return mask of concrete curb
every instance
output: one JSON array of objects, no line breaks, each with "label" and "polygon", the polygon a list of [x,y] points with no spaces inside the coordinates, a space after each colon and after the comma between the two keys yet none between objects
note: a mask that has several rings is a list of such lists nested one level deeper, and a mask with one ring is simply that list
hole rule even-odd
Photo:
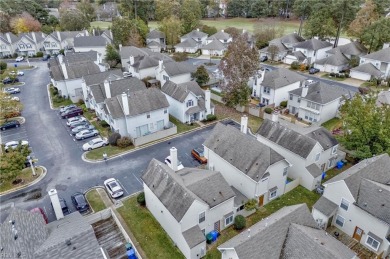
[{"label": "concrete curb", "polygon": [[49,102],[50,107],[52,110],[56,110],[55,109],[53,106],[53,105],[50,93],[50,84],[47,85],[47,90]]},{"label": "concrete curb", "polygon": [[[177,134],[152,142],[142,145],[131,150],[120,153],[109,157],[106,161],[119,157],[123,155],[129,154],[142,149],[161,143],[168,140],[174,139],[180,136],[200,130],[213,125],[221,121],[225,120],[227,119],[222,119],[224,120],[219,120],[212,123],[201,126],[194,129]],[[86,155],[89,151],[83,153],[81,157],[84,162],[91,163],[99,163],[106,162],[102,159],[96,160],[93,160],[86,158]]]},{"label": "concrete curb", "polygon": [[2,196],[16,192],[34,185],[39,182],[45,177],[47,173],[47,169],[43,166],[36,166],[42,168],[43,171],[41,175],[36,179],[32,182],[26,185],[21,186],[16,188],[14,188],[10,190],[0,193],[0,197],[2,197]]}]

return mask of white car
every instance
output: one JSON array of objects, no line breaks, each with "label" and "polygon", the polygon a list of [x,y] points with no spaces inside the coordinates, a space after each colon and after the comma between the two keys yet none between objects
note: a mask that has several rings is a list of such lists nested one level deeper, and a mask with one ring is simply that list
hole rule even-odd
[{"label": "white car", "polygon": [[24,57],[22,56],[20,56],[15,59],[16,62],[20,62],[24,60]]},{"label": "white car", "polygon": [[96,138],[95,138],[84,144],[82,147],[84,151],[88,151],[94,149],[105,146],[109,143],[108,142],[107,140],[100,137]]},{"label": "white car", "polygon": [[123,190],[116,179],[112,178],[110,178],[104,181],[104,186],[106,187],[107,191],[110,195],[113,198],[117,198],[123,195]]},{"label": "white car", "polygon": [[82,122],[86,121],[86,118],[82,116],[78,116],[70,118],[69,118],[66,123],[67,125],[68,126],[69,126],[73,123],[78,122]]},{"label": "white car", "polygon": [[24,72],[22,71],[15,71],[17,72],[13,71],[8,74],[12,76],[17,76],[15,75],[20,76],[24,76]]},{"label": "white car", "polygon": [[12,141],[5,143],[5,151],[6,151],[11,148],[14,149],[16,149],[19,145],[19,144],[23,146],[29,146],[29,145],[28,141],[22,140],[21,142],[17,141]]},{"label": "white car", "polygon": [[[165,164],[166,164],[171,168],[173,169],[171,163],[171,157],[169,156],[165,158]],[[181,162],[182,161],[178,161],[178,168],[176,169],[180,170],[184,168],[184,167]]]},{"label": "white car", "polygon": [[128,77],[132,77],[132,73],[130,72],[123,72],[123,76],[124,78]]},{"label": "white car", "polygon": [[99,131],[98,131],[95,129],[88,129],[90,130],[85,130],[81,131],[75,135],[75,137],[77,140],[81,140],[95,136],[99,135]]}]

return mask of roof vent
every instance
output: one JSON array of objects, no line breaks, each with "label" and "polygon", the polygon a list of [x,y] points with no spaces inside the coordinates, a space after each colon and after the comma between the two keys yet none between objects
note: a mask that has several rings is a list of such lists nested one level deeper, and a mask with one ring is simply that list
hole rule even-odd
[{"label": "roof vent", "polygon": [[76,250],[76,248],[77,247],[73,246],[72,250]]},{"label": "roof vent", "polygon": [[68,238],[65,242],[67,246],[70,246],[71,244],[71,240],[69,239]]},{"label": "roof vent", "polygon": [[382,189],[377,190],[380,192],[382,192]]},{"label": "roof vent", "polygon": [[218,192],[220,193],[218,194],[223,195],[221,191]]},{"label": "roof vent", "polygon": [[325,243],[323,242],[321,242],[321,245],[325,245]]},{"label": "roof vent", "polygon": [[366,207],[367,205],[367,203],[363,203],[363,206]]},{"label": "roof vent", "polygon": [[213,201],[216,201],[216,198],[213,198]]}]

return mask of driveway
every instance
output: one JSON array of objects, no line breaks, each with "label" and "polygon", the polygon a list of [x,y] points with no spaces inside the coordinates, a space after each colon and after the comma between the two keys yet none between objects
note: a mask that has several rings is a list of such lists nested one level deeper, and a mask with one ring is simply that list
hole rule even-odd
[{"label": "driveway", "polygon": [[46,167],[48,172],[45,178],[40,182],[33,186],[15,193],[2,196],[0,202],[1,212],[0,223],[7,216],[6,209],[13,205],[20,208],[29,209],[36,207],[42,207],[46,212],[50,221],[55,219],[47,193],[51,188],[56,188],[60,196],[66,200],[70,209],[74,209],[69,196],[77,191],[84,192],[90,188],[98,185],[102,186],[105,179],[112,177],[117,178],[125,190],[125,196],[142,190],[142,184],[140,177],[152,158],[162,161],[168,156],[170,147],[175,146],[178,150],[179,160],[187,167],[197,166],[198,162],[193,159],[190,154],[192,148],[200,146],[209,134],[213,127],[207,127],[197,131],[182,135],[178,137],[107,161],[98,163],[86,163],[80,158],[83,152],[80,147],[81,143],[76,143],[70,135],[64,121],[58,117],[58,110],[50,110],[47,88],[49,81],[49,73],[46,62],[30,62],[39,68],[25,73],[26,86],[22,86],[20,97],[25,109],[22,114],[26,119],[26,123],[19,130],[24,130],[27,138],[34,150],[34,156],[39,160],[38,164]]}]

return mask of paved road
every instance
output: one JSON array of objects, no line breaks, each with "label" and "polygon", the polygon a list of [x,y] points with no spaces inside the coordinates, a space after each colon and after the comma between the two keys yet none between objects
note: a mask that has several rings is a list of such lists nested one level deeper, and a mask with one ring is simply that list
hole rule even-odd
[{"label": "paved road", "polygon": [[[20,137],[27,138],[34,152],[34,156],[39,159],[38,164],[47,167],[48,175],[39,183],[25,190],[3,196],[0,201],[1,217],[0,223],[7,214],[5,208],[12,203],[21,208],[29,209],[39,206],[45,210],[50,220],[55,220],[47,193],[52,188],[56,188],[60,196],[64,198],[73,210],[69,196],[76,191],[85,191],[94,186],[102,185],[104,180],[111,177],[117,178],[125,189],[125,196],[134,193],[142,189],[140,177],[152,158],[164,161],[165,157],[169,155],[169,148],[174,145],[178,150],[179,159],[187,168],[199,165],[190,155],[191,148],[201,145],[213,127],[208,127],[150,147],[100,163],[88,163],[81,160],[82,151],[80,147],[82,143],[77,142],[70,136],[66,127],[59,117],[57,111],[50,109],[46,86],[49,82],[49,75],[46,63],[42,62],[36,62],[38,69],[25,72],[26,85],[22,86],[19,96],[24,106],[23,115],[26,119],[26,123],[20,129]],[[41,196],[38,200],[33,198]]]}]

